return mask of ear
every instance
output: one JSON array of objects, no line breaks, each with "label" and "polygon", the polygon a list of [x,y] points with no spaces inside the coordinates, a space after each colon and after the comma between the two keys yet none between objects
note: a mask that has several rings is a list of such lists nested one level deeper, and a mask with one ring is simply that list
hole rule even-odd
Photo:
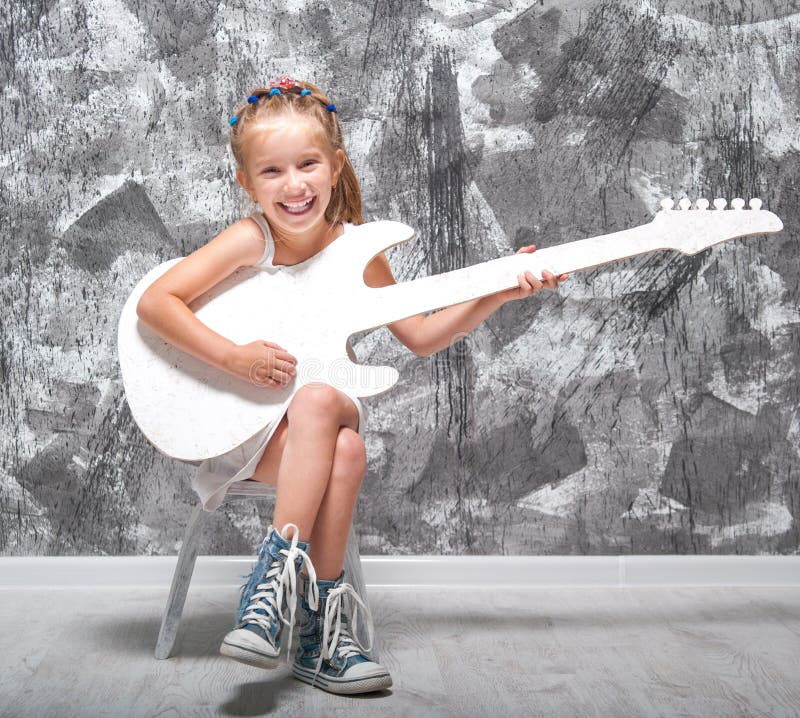
[{"label": "ear", "polygon": [[253,201],[257,202],[249,177],[245,171],[241,169],[237,169],[236,174],[236,178],[238,182],[242,187],[250,196]]}]

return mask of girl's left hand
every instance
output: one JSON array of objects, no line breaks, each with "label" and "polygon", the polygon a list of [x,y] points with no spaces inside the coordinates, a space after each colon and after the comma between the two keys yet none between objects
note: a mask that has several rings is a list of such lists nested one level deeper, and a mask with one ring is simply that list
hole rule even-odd
[{"label": "girl's left hand", "polygon": [[[533,273],[529,271],[518,275],[519,286],[501,292],[505,301],[509,301],[517,299],[523,299],[544,288],[553,290],[557,289],[559,283],[565,281],[569,277],[568,273],[557,276],[546,270],[542,270],[542,280],[537,279]],[[516,253],[533,253],[536,249],[536,245],[529,245],[519,249]]]}]

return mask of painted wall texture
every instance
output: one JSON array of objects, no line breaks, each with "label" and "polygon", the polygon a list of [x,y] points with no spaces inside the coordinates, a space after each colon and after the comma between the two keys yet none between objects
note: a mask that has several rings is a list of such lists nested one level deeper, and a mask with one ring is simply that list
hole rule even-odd
[{"label": "painted wall texture", "polygon": [[[353,338],[360,361],[397,365],[402,380],[390,393],[369,400],[369,469],[357,511],[363,553],[615,554],[620,553],[797,553],[800,545],[800,251],[800,1],[696,0],[485,2],[190,2],[186,0],[13,0],[0,21],[0,205],[2,209],[0,351],[2,436],[0,446],[0,552],[7,554],[174,554],[195,497],[188,484],[193,468],[160,456],[139,433],[126,405],[116,358],[116,326],[122,304],[138,279],[156,263],[191,252],[252,208],[235,181],[227,142],[229,113],[256,86],[286,72],[328,88],[344,124],[352,159],[363,183],[366,217],[402,220],[418,229],[418,240],[387,255],[399,280],[437,273],[514,252],[525,243],[545,247],[648,222],[663,197],[760,197],[787,225],[781,236],[732,241],[696,256],[650,255],[574,275],[559,291],[508,304],[464,341],[431,358],[415,357],[383,329]],[[203,538],[202,553],[251,553],[269,521],[269,505],[223,506]]]}]

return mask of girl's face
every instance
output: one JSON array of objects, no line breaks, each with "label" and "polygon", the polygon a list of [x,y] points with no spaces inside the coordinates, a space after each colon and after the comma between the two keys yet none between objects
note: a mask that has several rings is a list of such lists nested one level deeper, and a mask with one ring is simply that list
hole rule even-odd
[{"label": "girl's face", "polygon": [[314,239],[329,229],[324,214],[345,161],[342,149],[332,153],[323,133],[307,120],[293,116],[283,116],[248,128],[244,144],[245,168],[237,171],[237,179],[263,211],[274,233],[282,239],[299,236]]}]

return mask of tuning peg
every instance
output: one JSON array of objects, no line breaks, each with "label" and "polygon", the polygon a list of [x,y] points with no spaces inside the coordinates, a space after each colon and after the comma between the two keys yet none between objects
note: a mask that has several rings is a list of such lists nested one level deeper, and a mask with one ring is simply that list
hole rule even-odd
[{"label": "tuning peg", "polygon": [[660,201],[660,205],[663,211],[667,211],[671,210],[675,204],[671,198],[666,198]]},{"label": "tuning peg", "polygon": [[731,207],[735,210],[739,210],[743,209],[745,205],[745,201],[741,198],[734,198],[731,202]]},{"label": "tuning peg", "polygon": [[708,200],[704,198],[697,198],[695,205],[696,209],[701,210],[707,210],[710,204]]},{"label": "tuning peg", "polygon": [[749,202],[749,207],[753,210],[760,210],[762,206],[762,201],[758,198],[751,198]]},{"label": "tuning peg", "polygon": [[681,210],[688,210],[691,206],[691,202],[688,197],[684,197],[679,201],[678,205]]},{"label": "tuning peg", "polygon": [[718,210],[722,210],[726,208],[727,204],[726,199],[722,198],[716,198],[713,202],[714,207]]}]

